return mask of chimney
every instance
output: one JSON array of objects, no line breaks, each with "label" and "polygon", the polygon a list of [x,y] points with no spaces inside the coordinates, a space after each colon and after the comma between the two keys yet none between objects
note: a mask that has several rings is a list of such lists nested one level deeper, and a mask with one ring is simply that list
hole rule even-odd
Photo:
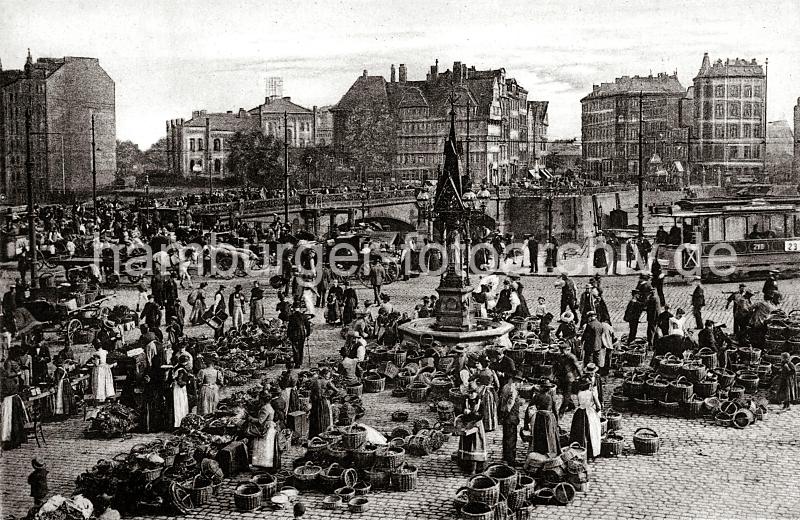
[{"label": "chimney", "polygon": [[457,61],[455,61],[453,65],[453,74],[454,76],[458,81],[460,85],[463,81],[462,65],[461,62]]},{"label": "chimney", "polygon": [[391,64],[390,73],[390,81],[391,83],[395,83],[396,79],[396,73],[394,64]]},{"label": "chimney", "polygon": [[240,107],[238,113],[238,117],[240,117],[240,118],[249,116],[248,112],[243,108]]},{"label": "chimney", "polygon": [[438,78],[438,59],[435,60],[435,65],[431,66],[430,69],[430,74],[427,78],[432,81],[436,81]]},{"label": "chimney", "polygon": [[367,78],[368,74],[368,73],[367,69],[364,69],[363,72],[362,76],[363,78]]},{"label": "chimney", "polygon": [[270,103],[271,101],[271,97],[267,96],[266,98],[265,96],[265,101],[264,103],[265,105]]},{"label": "chimney", "polygon": [[399,82],[404,84],[407,80],[407,72],[406,65],[401,63],[399,66]]},{"label": "chimney", "polygon": [[[285,96],[282,98],[284,101],[291,102],[291,97],[287,96]],[[366,78],[366,75],[365,76]]]}]

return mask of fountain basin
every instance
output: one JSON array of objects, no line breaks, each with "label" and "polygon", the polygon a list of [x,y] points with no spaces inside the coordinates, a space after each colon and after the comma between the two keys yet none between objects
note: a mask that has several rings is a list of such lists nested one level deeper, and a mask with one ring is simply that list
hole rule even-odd
[{"label": "fountain basin", "polygon": [[445,346],[463,345],[467,351],[477,350],[499,338],[507,335],[514,330],[514,325],[504,321],[498,322],[484,318],[473,318],[473,327],[469,331],[451,330],[442,329],[438,327],[436,318],[418,318],[400,326],[401,339],[407,342],[419,344],[422,335],[432,335],[435,341]]}]

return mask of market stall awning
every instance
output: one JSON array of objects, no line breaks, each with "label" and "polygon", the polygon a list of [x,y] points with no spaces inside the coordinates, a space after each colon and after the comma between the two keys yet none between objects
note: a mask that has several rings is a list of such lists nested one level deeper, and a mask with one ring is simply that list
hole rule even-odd
[{"label": "market stall awning", "polygon": [[552,173],[545,168],[536,168],[528,170],[532,178],[537,179],[551,180],[553,177]]},{"label": "market stall awning", "polygon": [[684,168],[681,162],[679,161],[674,161],[673,165],[676,172],[680,173],[684,173]]}]

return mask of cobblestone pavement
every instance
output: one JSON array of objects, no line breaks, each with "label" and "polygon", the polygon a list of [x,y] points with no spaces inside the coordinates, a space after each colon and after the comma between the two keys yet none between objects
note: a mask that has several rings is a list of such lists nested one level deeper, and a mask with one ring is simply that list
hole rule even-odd
[{"label": "cobblestone pavement", "polygon": [[[774,406],[764,421],[742,430],[720,428],[705,421],[624,413],[623,428],[627,447],[621,458],[596,460],[591,466],[587,492],[578,493],[572,506],[538,506],[535,515],[542,518],[584,518],[600,516],[618,518],[782,518],[800,515],[800,495],[796,490],[800,452],[800,411],[780,412]],[[136,435],[126,440],[85,440],[81,433],[85,426],[79,418],[44,425],[47,445],[37,449],[35,441],[1,455],[2,516],[24,514],[31,503],[26,482],[32,456],[43,456],[50,465],[50,493],[69,494],[74,488],[74,478],[101,459],[108,458],[156,435]],[[321,493],[304,493],[302,499],[310,507],[305,519],[357,518],[372,519],[453,519],[452,496],[467,480],[450,459],[458,440],[452,437],[442,449],[427,458],[409,457],[409,462],[419,467],[418,490],[404,493],[380,492],[369,495],[370,510],[362,515],[321,510]],[[404,410],[435,423],[436,417],[425,404],[413,404],[384,392],[364,395],[367,412],[362,421],[386,432],[398,425],[389,420],[392,411]],[[291,518],[290,511],[241,513],[233,511],[233,490],[236,483],[249,477],[245,474],[228,481],[211,503],[190,513],[188,520],[228,520],[234,518]],[[430,277],[390,285],[384,289],[402,309],[410,309],[424,294],[432,294],[437,281]],[[605,297],[619,332],[623,332],[621,317],[635,277],[604,278]],[[313,361],[335,353],[341,344],[337,329],[325,326],[318,315],[310,345]],[[704,314],[713,320],[730,322],[730,313],[725,311],[725,291],[735,290],[735,284],[706,285],[707,307]],[[523,281],[529,304],[539,295],[544,295],[552,311],[558,311],[558,291],[551,277],[525,277]],[[664,439],[658,455],[646,456],[633,454],[632,435],[638,427],[650,427]],[[670,284],[664,289],[670,305],[688,307],[691,290],[688,285]],[[781,289],[787,298],[786,309],[800,308],[800,281],[780,281]],[[496,462],[501,456],[500,430],[488,434],[489,459]],[[291,467],[291,460],[302,453],[297,447],[284,454],[284,465]],[[131,303],[133,290],[121,290],[117,297],[120,303]],[[190,335],[208,334],[208,327],[187,327]],[[571,414],[561,419],[561,428],[569,428]],[[358,288],[361,299],[372,295],[366,288]],[[227,281],[227,285],[248,282],[247,278]],[[519,461],[523,456],[524,446],[520,443]],[[760,290],[760,282],[749,285]]]}]

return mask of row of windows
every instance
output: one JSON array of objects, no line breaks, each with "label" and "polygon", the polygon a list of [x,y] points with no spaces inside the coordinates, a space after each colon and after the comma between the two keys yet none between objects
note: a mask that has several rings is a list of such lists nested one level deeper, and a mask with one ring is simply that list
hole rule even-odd
[{"label": "row of windows", "polygon": [[718,85],[706,84],[703,88],[703,95],[707,98],[713,97],[720,98],[728,97],[729,98],[750,98],[754,97],[758,98],[762,98],[762,86],[759,84],[754,85],[748,84],[742,85],[738,84]]},{"label": "row of windows", "polygon": [[[189,161],[189,169],[191,173],[194,170],[195,166],[203,167],[203,162],[201,159],[195,160],[194,159]],[[223,164],[220,159],[214,159],[213,163],[213,167],[214,173],[221,173]]]},{"label": "row of windows", "polygon": [[[190,151],[204,151],[204,142],[203,138],[189,138],[189,147]],[[213,140],[213,151],[221,151],[221,140],[217,138]]]},{"label": "row of windows", "polygon": [[[737,101],[719,101],[712,103],[707,101],[702,103],[702,109],[703,119],[711,119],[713,114],[713,118],[762,118],[763,106],[761,102],[746,102],[742,103]],[[695,117],[699,119],[699,106],[695,105]]]},{"label": "row of windows", "polygon": [[752,138],[758,138],[762,137],[762,125],[759,123],[755,124],[743,123],[741,126],[737,123],[730,123],[726,124],[720,123],[716,124],[708,123],[703,123],[702,128],[702,138],[707,139],[723,139]]},{"label": "row of windows", "polygon": [[[269,122],[267,128],[268,135],[276,136],[283,127],[276,122]],[[299,132],[311,132],[311,123],[303,122],[298,123]],[[294,129],[290,127],[288,130],[289,136],[293,135]]]},{"label": "row of windows", "polygon": [[705,143],[702,147],[702,153],[701,160],[712,161],[720,161],[740,159],[761,159],[761,145],[757,144],[753,145],[729,145],[727,146],[719,144],[710,145]]}]

